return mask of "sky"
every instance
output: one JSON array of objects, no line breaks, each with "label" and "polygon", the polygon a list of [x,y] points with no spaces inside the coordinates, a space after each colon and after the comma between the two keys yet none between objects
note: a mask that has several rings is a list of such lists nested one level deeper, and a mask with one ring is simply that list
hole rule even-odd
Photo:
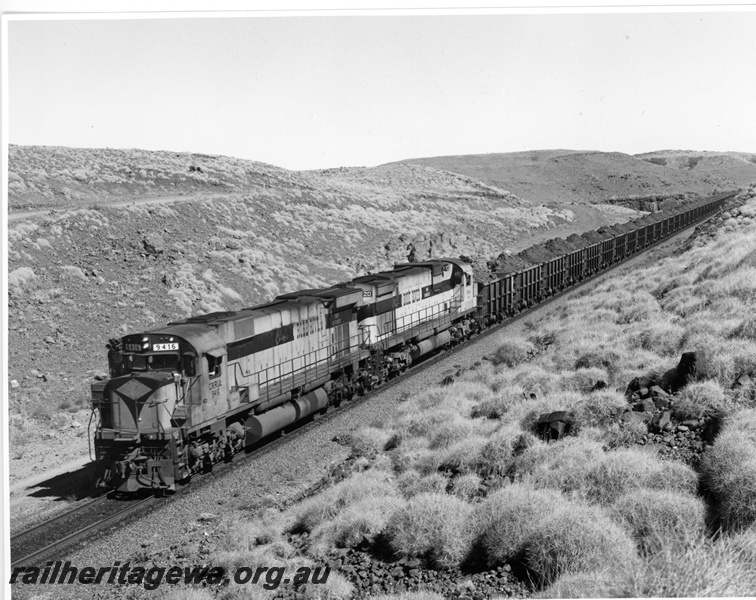
[{"label": "sky", "polygon": [[753,6],[727,10],[634,9],[630,12],[582,10],[520,14],[491,10],[360,12],[265,13],[239,12],[232,15],[172,12],[92,19],[84,15],[10,20],[7,24],[8,141],[12,144],[123,148],[201,152],[250,159],[292,169],[369,166],[415,157],[563,148],[638,153],[666,149],[756,152],[756,11]]}]

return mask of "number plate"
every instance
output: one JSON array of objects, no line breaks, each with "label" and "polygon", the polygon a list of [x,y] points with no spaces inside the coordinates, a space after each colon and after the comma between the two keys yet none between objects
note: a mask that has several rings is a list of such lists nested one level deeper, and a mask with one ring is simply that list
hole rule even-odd
[{"label": "number plate", "polygon": [[125,350],[128,352],[140,352],[142,348],[140,344],[132,344],[129,343],[125,344]]},{"label": "number plate", "polygon": [[157,343],[153,345],[153,351],[167,351],[178,350],[180,344],[176,343]]}]

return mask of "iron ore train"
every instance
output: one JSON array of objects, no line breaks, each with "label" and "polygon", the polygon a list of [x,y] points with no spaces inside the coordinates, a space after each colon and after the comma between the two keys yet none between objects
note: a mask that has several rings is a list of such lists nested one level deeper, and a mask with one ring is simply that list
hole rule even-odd
[{"label": "iron ore train", "polygon": [[324,289],[310,289],[281,295],[271,302],[233,312],[214,312],[109,341],[109,380],[92,384],[95,456],[99,485],[122,492],[174,490],[176,482],[183,482],[282,429],[374,387],[400,373],[425,354],[456,343],[487,326],[504,319],[718,211],[733,192],[692,203],[674,213],[660,215],[631,230],[514,273],[499,274],[487,282],[475,281],[472,266],[458,259],[438,259],[398,265],[392,270],[358,277],[349,282]]}]

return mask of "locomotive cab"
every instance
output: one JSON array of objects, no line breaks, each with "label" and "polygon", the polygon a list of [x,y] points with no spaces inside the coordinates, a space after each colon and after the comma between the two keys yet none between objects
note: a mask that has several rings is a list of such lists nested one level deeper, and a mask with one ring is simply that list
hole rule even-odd
[{"label": "locomotive cab", "polygon": [[109,362],[111,378],[103,385],[93,386],[93,409],[99,413],[94,442],[98,472],[98,485],[126,492],[142,489],[173,489],[175,482],[188,477],[192,471],[187,446],[189,440],[184,439],[183,426],[201,417],[202,413],[212,411],[225,394],[221,379],[224,372],[225,353],[213,347],[197,348],[183,337],[158,331],[128,336],[110,343]]}]

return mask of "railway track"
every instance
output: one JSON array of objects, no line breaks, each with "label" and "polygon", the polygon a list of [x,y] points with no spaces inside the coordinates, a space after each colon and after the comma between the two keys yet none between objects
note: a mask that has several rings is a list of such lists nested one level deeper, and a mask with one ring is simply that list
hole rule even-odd
[{"label": "railway track", "polygon": [[[150,496],[133,500],[120,500],[109,495],[103,495],[89,500],[55,517],[20,532],[11,537],[11,567],[39,565],[55,554],[82,541],[93,537],[136,514],[143,514],[148,507],[155,507],[172,499]],[[545,299],[539,303],[474,335],[470,341],[423,358],[410,369],[411,374],[419,374],[439,362],[446,359],[479,340],[495,333],[547,305],[641,256],[651,249],[675,240],[709,219],[704,219],[670,237],[664,239],[620,261]],[[303,434],[320,422],[327,422],[344,414],[361,403],[356,399],[344,402],[338,407],[329,407],[327,412],[295,424],[249,448],[250,458],[260,460],[295,437]],[[178,488],[176,496],[190,491],[198,486],[211,485],[217,477],[223,476],[238,463],[232,462],[227,464],[221,463],[190,486]],[[365,394],[361,399],[367,399],[392,387],[406,378],[400,376],[385,382]]]},{"label": "railway track", "polygon": [[61,550],[72,546],[82,540],[124,520],[129,516],[155,502],[157,498],[150,496],[134,500],[122,501],[114,499],[108,495],[96,497],[77,505],[71,509],[39,524],[12,535],[10,543],[11,549],[11,568],[38,565]]}]

